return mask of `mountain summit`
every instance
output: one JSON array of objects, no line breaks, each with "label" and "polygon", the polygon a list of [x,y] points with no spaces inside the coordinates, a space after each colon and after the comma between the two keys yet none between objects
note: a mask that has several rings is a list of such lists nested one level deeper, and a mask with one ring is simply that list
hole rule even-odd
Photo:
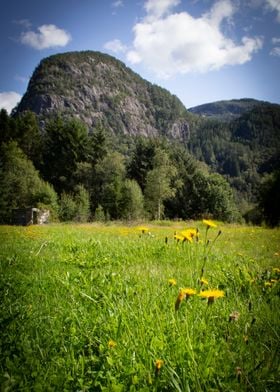
[{"label": "mountain summit", "polygon": [[30,110],[40,116],[43,121],[51,115],[59,113],[64,117],[74,116],[86,123],[90,130],[98,125],[102,125],[116,134],[122,134],[152,136],[164,135],[170,138],[187,139],[189,131],[189,119],[192,115],[187,110],[178,98],[159,86],[154,85],[143,79],[120,61],[106,54],[90,51],[83,52],[72,52],[54,55],[43,60],[35,70],[31,78],[28,88],[17,109],[17,113]]}]

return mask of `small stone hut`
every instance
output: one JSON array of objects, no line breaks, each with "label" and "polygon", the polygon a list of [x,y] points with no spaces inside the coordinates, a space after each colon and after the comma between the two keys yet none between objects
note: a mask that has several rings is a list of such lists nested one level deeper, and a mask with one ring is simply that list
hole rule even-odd
[{"label": "small stone hut", "polygon": [[14,209],[13,212],[13,224],[16,225],[20,225],[25,226],[35,224],[41,224],[48,223],[48,222],[50,215],[50,211],[48,210],[41,210],[37,208],[33,208],[32,207],[28,208],[24,208]]}]

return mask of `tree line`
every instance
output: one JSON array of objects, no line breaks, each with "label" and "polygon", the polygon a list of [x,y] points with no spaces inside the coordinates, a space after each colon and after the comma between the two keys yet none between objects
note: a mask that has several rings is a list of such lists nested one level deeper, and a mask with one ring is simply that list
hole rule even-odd
[{"label": "tree line", "polygon": [[[82,122],[76,119],[64,119],[58,115],[41,124],[33,112],[25,112],[17,116],[9,116],[5,110],[0,111],[0,141],[1,145],[0,166],[0,223],[11,223],[13,209],[28,206],[50,209],[54,219],[65,221],[113,220],[117,219],[128,220],[151,219],[199,219],[203,217],[210,217],[225,221],[235,221],[241,219],[230,185],[222,175],[210,171],[207,165],[196,160],[181,144],[162,138],[126,137],[114,136],[100,125],[90,132]],[[267,196],[274,183],[272,178],[262,194]],[[266,208],[264,201],[261,208],[263,212]]]}]

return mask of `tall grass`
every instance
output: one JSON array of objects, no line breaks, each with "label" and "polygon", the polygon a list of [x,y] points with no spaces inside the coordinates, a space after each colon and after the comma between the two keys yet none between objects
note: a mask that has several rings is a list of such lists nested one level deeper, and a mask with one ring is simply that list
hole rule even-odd
[{"label": "tall grass", "polygon": [[[174,234],[186,228],[187,224],[149,225],[148,231],[120,225],[65,225],[33,226],[25,228],[2,226],[0,232],[1,346],[1,385],[3,391],[220,391],[279,391],[279,273],[280,231],[254,227],[220,225],[206,231],[206,226],[199,222],[190,225],[199,229],[199,241],[185,242],[174,240]],[[198,294],[203,290],[218,289],[224,292],[224,297],[216,298],[212,304],[198,295],[183,299],[176,311],[175,304],[181,288],[193,288]],[[203,278],[209,282],[201,284],[201,270],[204,264]],[[220,229],[223,233],[214,241]]]}]

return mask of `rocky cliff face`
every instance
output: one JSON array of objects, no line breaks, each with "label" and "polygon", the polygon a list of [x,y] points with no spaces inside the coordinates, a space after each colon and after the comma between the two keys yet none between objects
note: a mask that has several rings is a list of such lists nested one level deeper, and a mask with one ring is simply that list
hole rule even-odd
[{"label": "rocky cliff face", "polygon": [[29,84],[28,88],[17,109],[18,113],[28,110],[35,112],[43,121],[51,115],[59,113],[63,116],[74,116],[85,122],[91,130],[98,125],[102,125],[116,134],[123,134],[153,136],[163,135],[172,138],[184,140],[188,139],[189,133],[189,122],[192,116],[186,109],[176,96],[172,95],[166,90],[147,82],[128,68],[123,63],[112,57],[98,52],[80,52],[66,53],[52,56],[43,60],[35,70]]}]

